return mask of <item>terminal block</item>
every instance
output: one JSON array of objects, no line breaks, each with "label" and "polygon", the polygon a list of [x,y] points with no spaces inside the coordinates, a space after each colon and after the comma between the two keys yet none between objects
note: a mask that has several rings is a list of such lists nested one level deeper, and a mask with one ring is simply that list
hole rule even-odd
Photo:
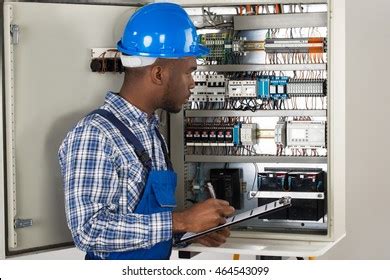
[{"label": "terminal block", "polygon": [[249,124],[243,124],[241,125],[240,134],[241,144],[244,145],[255,145],[257,140],[256,141],[257,124],[255,123],[251,123]]}]

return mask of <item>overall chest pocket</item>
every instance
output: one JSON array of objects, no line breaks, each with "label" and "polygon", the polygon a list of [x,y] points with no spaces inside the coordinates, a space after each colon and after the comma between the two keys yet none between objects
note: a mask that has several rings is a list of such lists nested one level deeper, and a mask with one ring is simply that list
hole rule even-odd
[{"label": "overall chest pocket", "polygon": [[172,211],[176,206],[176,200],[175,195],[177,180],[177,176],[175,172],[169,171],[151,171],[149,175],[149,182],[151,185],[151,191],[156,201],[156,207],[162,208],[167,210],[165,211]]}]

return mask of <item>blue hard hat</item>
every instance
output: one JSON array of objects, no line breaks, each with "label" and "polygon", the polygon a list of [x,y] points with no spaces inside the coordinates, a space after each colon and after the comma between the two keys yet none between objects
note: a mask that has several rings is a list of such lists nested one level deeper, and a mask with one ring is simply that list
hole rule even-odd
[{"label": "blue hard hat", "polygon": [[153,3],[145,6],[136,11],[129,20],[123,34],[122,38],[117,44],[117,49],[125,55],[154,57],[161,58],[179,58],[189,56],[193,56],[197,57],[209,54],[209,49],[200,44],[195,27],[188,15],[182,7],[176,4],[170,3]]}]

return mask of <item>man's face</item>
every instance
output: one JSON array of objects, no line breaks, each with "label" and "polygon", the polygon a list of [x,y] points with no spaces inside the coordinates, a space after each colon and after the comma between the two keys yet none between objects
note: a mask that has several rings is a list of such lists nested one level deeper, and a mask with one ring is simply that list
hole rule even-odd
[{"label": "man's face", "polygon": [[186,57],[186,58],[175,60],[171,66],[169,80],[162,101],[162,109],[163,109],[171,113],[176,113],[180,112],[183,104],[187,103],[191,93],[190,90],[195,87],[195,83],[192,76],[192,72],[196,70],[197,66],[195,58],[191,57]]}]

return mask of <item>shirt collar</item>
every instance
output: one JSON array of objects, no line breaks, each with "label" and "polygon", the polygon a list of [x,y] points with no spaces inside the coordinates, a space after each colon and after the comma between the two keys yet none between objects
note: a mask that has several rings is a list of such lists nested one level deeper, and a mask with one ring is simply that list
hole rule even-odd
[{"label": "shirt collar", "polygon": [[141,110],[117,94],[119,93],[108,92],[105,98],[105,102],[110,108],[114,110],[122,116],[132,124],[132,123],[136,122],[140,122],[146,125],[158,126],[159,122],[158,116],[154,113],[150,118],[147,113]]}]

